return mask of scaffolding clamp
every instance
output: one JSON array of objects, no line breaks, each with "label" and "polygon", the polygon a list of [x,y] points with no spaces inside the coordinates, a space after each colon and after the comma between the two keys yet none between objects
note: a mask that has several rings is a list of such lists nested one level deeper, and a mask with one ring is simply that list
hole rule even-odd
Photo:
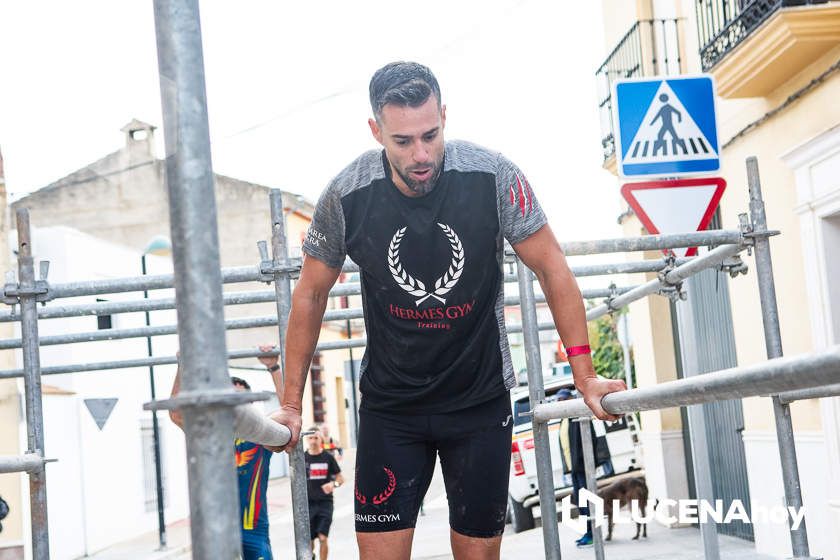
[{"label": "scaffolding clamp", "polygon": [[260,281],[270,284],[275,278],[275,274],[287,275],[292,279],[298,279],[302,265],[302,258],[297,257],[293,257],[278,261],[269,258],[267,243],[266,241],[260,241],[257,243],[261,259],[259,266],[259,270],[261,275]]},{"label": "scaffolding clamp", "polygon": [[755,240],[758,238],[763,238],[775,236],[781,233],[779,230],[769,230],[765,229],[760,231],[755,231],[755,228],[747,213],[742,213],[738,215],[740,228],[743,239],[743,244],[746,245],[748,255],[752,257],[752,248],[755,244]]},{"label": "scaffolding clamp", "polygon": [[668,274],[673,270],[677,268],[677,261],[674,253],[671,250],[665,258],[665,266],[657,272],[657,276],[660,283],[659,295],[667,296],[671,301],[676,302],[681,300],[684,301],[687,299],[687,294],[682,288],[682,282],[673,283],[667,279]]},{"label": "scaffolding clamp", "polygon": [[746,275],[749,269],[748,265],[741,259],[738,254],[723,261],[720,266],[720,270],[729,274],[731,278],[735,278],[740,274]]},{"label": "scaffolding clamp", "polygon": [[620,295],[620,293],[615,283],[613,282],[608,286],[609,294],[604,302],[608,309],[611,315],[616,311],[620,309],[620,307],[614,307],[613,304],[614,300]]},{"label": "scaffolding clamp", "polygon": [[34,287],[27,289],[22,289],[17,281],[15,271],[8,271],[6,274],[6,279],[3,291],[2,301],[6,304],[12,306],[12,315],[15,315],[15,305],[20,302],[21,297],[31,296],[35,296],[35,301],[44,304],[53,299],[49,287],[47,279],[49,271],[49,261],[39,261],[39,279],[34,282]]}]

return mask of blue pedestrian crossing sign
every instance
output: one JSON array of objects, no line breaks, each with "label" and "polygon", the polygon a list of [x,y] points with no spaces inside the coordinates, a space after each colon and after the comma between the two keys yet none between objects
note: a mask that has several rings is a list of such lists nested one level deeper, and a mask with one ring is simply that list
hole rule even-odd
[{"label": "blue pedestrian crossing sign", "polygon": [[720,154],[715,107],[715,90],[712,77],[708,75],[620,80],[615,83],[613,93],[616,129],[616,158],[619,175],[626,177],[672,177],[717,172],[720,168]]}]

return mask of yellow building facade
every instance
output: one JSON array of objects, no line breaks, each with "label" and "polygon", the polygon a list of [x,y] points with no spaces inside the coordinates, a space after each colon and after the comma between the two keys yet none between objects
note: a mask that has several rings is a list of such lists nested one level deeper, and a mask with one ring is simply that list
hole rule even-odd
[{"label": "yellow building facade", "polygon": [[[716,82],[719,135],[723,165],[719,175],[729,183],[719,209],[723,229],[737,229],[739,214],[749,211],[745,158],[757,156],[769,227],[782,233],[770,239],[784,355],[804,353],[840,343],[840,197],[840,1],[804,2],[741,2],[730,0],[602,0],[606,50],[609,54],[629,40],[639,45],[641,66],[632,76],[709,72]],[[812,556],[835,559],[840,557],[840,398],[829,398],[793,403],[792,416]],[[768,398],[744,399],[742,435],[751,503],[768,507],[785,503],[772,406]],[[654,495],[678,498],[687,495],[688,462],[684,451],[683,426],[678,410],[646,412],[642,416],[643,441],[648,482]],[[670,304],[662,297],[631,304],[635,363],[639,387],[676,379],[678,375]],[[728,283],[737,362],[740,367],[767,360],[756,276],[753,271]],[[780,557],[790,556],[789,534],[774,524],[758,522],[752,527],[757,551]],[[604,168],[615,173],[615,154],[611,152],[612,126],[602,100],[610,98],[607,83],[616,77],[599,70],[604,138]],[[627,236],[645,233],[639,221],[630,213],[622,219]],[[627,34],[636,25],[636,35]]]}]

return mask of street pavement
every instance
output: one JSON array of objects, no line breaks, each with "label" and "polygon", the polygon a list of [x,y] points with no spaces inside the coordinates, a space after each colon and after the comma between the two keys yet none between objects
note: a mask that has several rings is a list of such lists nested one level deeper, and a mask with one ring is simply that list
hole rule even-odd
[{"label": "street pavement", "polygon": [[[634,560],[670,560],[675,559],[700,560],[704,557],[699,532],[696,528],[668,529],[653,521],[648,528],[648,538],[637,541],[630,540],[636,529],[632,526],[618,525],[614,531],[614,540],[605,546],[605,556],[609,559]],[[412,560],[435,560],[452,559],[449,542],[448,509],[442,477],[438,466],[431,483],[415,533]],[[189,560],[189,526],[187,520],[171,524],[168,529],[169,547],[167,551],[157,551],[157,533],[155,532],[88,557],[98,560]],[[330,536],[330,560],[353,560],[359,558],[355,541],[353,515],[353,455],[351,450],[340,463],[347,483],[336,491],[334,519]],[[268,492],[272,548],[275,560],[295,559],[290,498],[289,478],[271,480]],[[544,548],[541,528],[538,521],[537,528],[517,534],[513,533],[511,526],[506,526],[501,555],[503,560],[534,560],[544,558]],[[722,558],[729,560],[774,560],[769,556],[757,554],[751,542],[721,535],[719,539]],[[587,560],[595,558],[593,548],[577,549],[573,543],[579,536],[561,524],[560,531],[562,560]]]}]

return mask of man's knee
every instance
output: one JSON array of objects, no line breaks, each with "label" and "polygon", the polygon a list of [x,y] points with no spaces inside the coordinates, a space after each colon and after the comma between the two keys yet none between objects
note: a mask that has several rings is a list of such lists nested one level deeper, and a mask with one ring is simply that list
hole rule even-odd
[{"label": "man's knee", "polygon": [[328,536],[320,533],[317,536],[318,541],[322,544],[326,544],[328,540]]}]

